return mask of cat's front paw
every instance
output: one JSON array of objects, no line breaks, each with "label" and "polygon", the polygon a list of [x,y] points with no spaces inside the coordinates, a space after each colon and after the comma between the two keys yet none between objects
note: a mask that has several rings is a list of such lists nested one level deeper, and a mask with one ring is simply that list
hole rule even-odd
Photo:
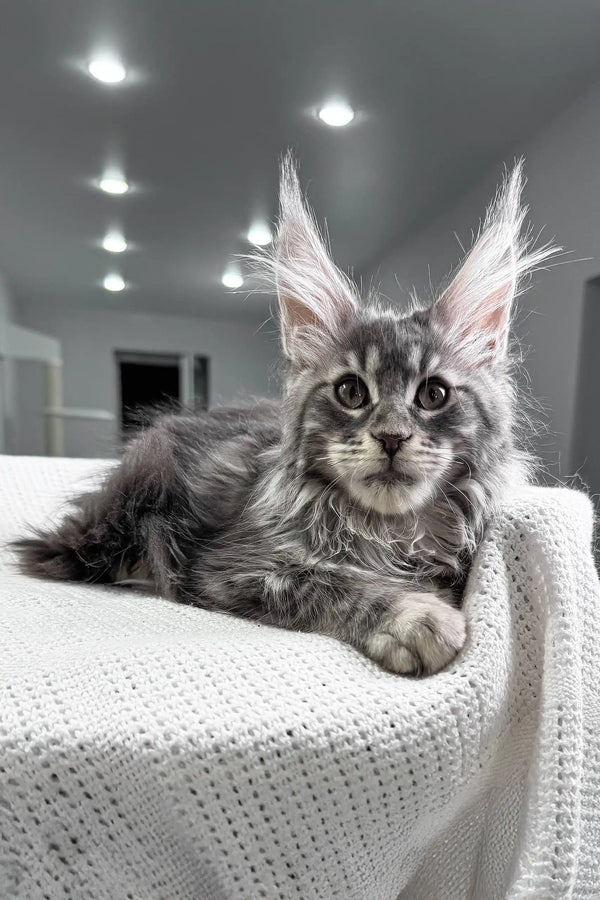
[{"label": "cat's front paw", "polygon": [[450,605],[433,592],[413,592],[405,595],[390,612],[379,628],[370,635],[365,645],[367,655],[385,668],[395,673],[415,675],[433,674],[441,670],[454,659],[464,644],[466,636],[466,624],[463,612]]}]

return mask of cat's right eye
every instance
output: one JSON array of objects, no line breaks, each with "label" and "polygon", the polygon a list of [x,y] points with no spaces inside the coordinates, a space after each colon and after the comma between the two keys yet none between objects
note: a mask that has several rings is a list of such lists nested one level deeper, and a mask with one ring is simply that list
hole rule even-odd
[{"label": "cat's right eye", "polygon": [[348,409],[357,409],[366,405],[370,401],[368,389],[364,382],[356,375],[344,377],[336,386],[335,389],[335,394],[339,402]]},{"label": "cat's right eye", "polygon": [[420,386],[417,393],[416,401],[418,406],[422,409],[430,411],[434,411],[440,409],[447,402],[449,393],[447,386],[440,381],[435,379],[426,379]]}]

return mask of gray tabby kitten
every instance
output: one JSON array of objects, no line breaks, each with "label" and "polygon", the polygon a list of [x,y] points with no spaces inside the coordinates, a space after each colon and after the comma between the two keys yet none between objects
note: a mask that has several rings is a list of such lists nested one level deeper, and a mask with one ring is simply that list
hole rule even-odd
[{"label": "gray tabby kitten", "polygon": [[347,642],[390,671],[405,674],[436,673],[454,659],[466,640],[465,618],[457,603],[472,556],[506,489],[525,478],[526,461],[515,440],[515,397],[507,351],[510,310],[523,278],[557,250],[549,245],[534,250],[521,232],[526,210],[521,207],[522,172],[520,163],[501,188],[463,265],[435,303],[402,313],[372,297],[361,303],[356,287],[333,263],[302,196],[292,159],[286,157],[281,172],[281,214],[275,250],[262,261],[277,286],[287,370],[283,401],[199,414],[165,415],[131,442],[122,461],[98,491],[84,496],[58,528],[18,542],[23,571],[41,577],[145,586],[179,600],[297,630],[319,632]]}]

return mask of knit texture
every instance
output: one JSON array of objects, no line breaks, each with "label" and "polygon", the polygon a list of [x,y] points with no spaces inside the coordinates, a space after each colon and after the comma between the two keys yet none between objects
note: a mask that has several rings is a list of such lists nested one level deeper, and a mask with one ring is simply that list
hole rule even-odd
[{"label": "knit texture", "polygon": [[[339,898],[345,900],[461,900],[465,899],[600,897],[600,737],[599,588],[591,556],[592,512],[586,496],[568,490],[535,488],[510,499],[477,554],[464,599],[469,631],[466,647],[448,671],[418,681],[388,674],[352,649],[326,637],[288,632],[124,590],[35,581],[21,576],[4,548],[0,568],[0,897],[94,900],[227,900],[235,898]],[[26,523],[38,524],[65,511],[65,497],[86,487],[108,466],[97,461],[0,458],[0,541],[20,535]]]}]

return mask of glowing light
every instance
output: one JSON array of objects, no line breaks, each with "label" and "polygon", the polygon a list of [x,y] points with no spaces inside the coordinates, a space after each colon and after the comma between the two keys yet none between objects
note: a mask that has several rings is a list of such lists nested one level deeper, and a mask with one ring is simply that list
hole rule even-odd
[{"label": "glowing light", "polygon": [[265,246],[272,242],[273,236],[269,227],[265,223],[257,222],[251,226],[247,234],[248,241],[253,244],[259,246]]},{"label": "glowing light", "polygon": [[91,76],[102,83],[109,84],[116,84],[122,82],[126,76],[126,70],[122,63],[116,58],[107,56],[102,56],[91,59],[88,65],[88,71]]},{"label": "glowing light", "polygon": [[236,269],[230,268],[223,273],[222,280],[222,284],[226,287],[232,289],[240,288],[244,282],[242,275]]},{"label": "glowing light", "polygon": [[102,245],[105,250],[112,253],[119,253],[124,252],[127,248],[127,241],[121,233],[114,231],[116,232],[108,232],[103,239]]},{"label": "glowing light", "polygon": [[125,179],[117,177],[103,177],[99,182],[99,186],[101,190],[109,194],[118,195],[128,192],[129,186]]},{"label": "glowing light", "polygon": [[106,290],[113,292],[118,292],[122,291],[125,287],[125,283],[123,279],[120,275],[115,273],[111,273],[104,278],[103,285]]},{"label": "glowing light", "polygon": [[335,101],[327,104],[317,111],[319,118],[326,124],[332,127],[343,127],[349,124],[355,118],[355,112],[347,103],[340,101]]}]

